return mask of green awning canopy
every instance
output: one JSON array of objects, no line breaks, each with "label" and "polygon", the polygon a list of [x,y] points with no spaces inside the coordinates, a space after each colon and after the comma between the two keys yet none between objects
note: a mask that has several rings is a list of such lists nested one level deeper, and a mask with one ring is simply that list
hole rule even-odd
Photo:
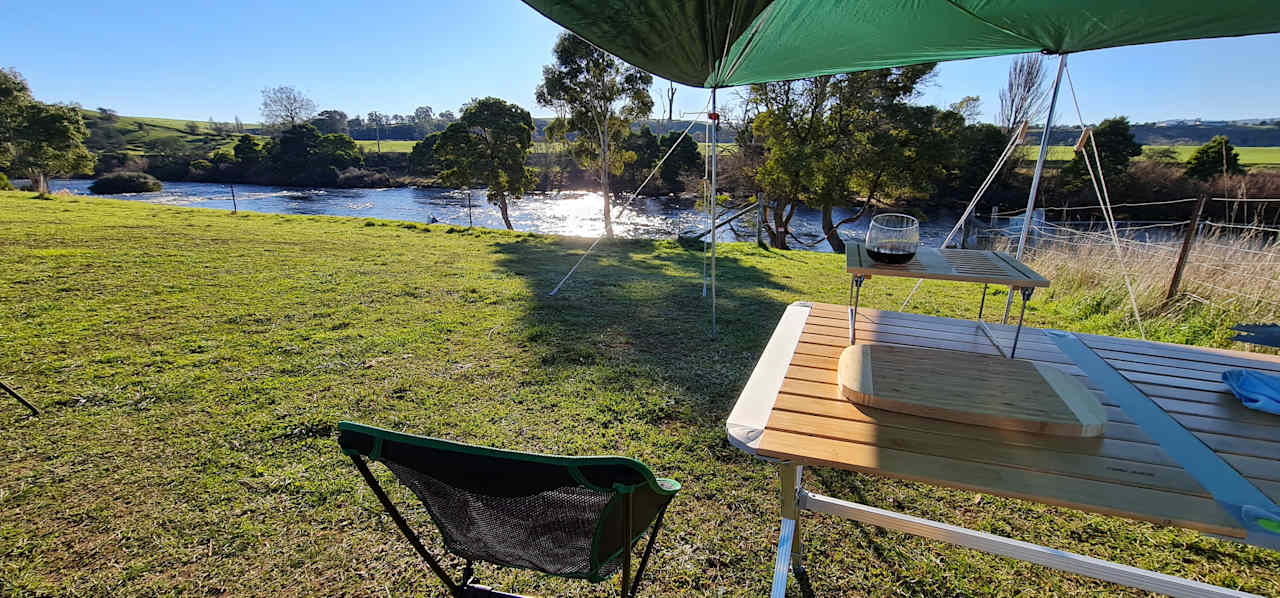
[{"label": "green awning canopy", "polygon": [[1062,53],[1166,41],[1280,32],[1280,0],[629,0],[523,0],[539,12],[601,48],[655,75],[697,87],[722,87],[931,62],[1040,51]]}]

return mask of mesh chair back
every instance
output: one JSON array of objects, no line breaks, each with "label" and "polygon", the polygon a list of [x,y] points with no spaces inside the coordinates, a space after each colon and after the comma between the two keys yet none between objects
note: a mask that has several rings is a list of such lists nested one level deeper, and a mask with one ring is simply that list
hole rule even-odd
[{"label": "mesh chair back", "polygon": [[446,550],[465,559],[534,570],[559,576],[599,581],[612,575],[619,567],[624,550],[638,540],[680,487],[673,480],[657,479],[645,465],[625,457],[565,457],[513,452],[400,433],[342,421],[339,442],[346,454],[358,454],[382,463],[421,500],[442,535]]}]

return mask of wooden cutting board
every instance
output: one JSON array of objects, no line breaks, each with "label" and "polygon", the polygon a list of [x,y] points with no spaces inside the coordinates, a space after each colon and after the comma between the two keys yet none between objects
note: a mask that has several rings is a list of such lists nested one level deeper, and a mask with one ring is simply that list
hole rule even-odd
[{"label": "wooden cutting board", "polygon": [[925,417],[1003,429],[1062,436],[1089,437],[1101,435],[1106,422],[1105,410],[1094,395],[1077,379],[1054,367],[1015,359],[964,352],[869,343],[859,343],[845,349],[839,360],[839,377],[842,396],[859,405]]}]

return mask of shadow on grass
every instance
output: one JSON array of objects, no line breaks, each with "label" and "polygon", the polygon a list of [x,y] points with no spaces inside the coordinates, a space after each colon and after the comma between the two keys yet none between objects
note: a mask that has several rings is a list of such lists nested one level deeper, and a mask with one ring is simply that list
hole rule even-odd
[{"label": "shadow on grass", "polygon": [[534,297],[523,315],[527,346],[536,353],[544,369],[596,367],[603,379],[596,381],[624,393],[644,385],[661,385],[674,391],[665,410],[645,414],[650,421],[683,416],[692,424],[722,430],[723,421],[786,305],[775,296],[792,288],[775,280],[770,273],[747,263],[757,250],[737,247],[717,260],[717,335],[712,335],[710,301],[704,294],[702,252],[684,249],[674,242],[629,240],[603,241],[553,297],[549,293],[581,256],[587,244],[584,240],[527,238],[498,244],[499,266],[525,279]]}]

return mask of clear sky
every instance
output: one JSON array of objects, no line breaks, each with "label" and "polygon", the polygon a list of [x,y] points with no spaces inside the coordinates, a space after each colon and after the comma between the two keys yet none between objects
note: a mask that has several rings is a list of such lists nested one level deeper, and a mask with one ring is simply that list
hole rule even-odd
[{"label": "clear sky", "polygon": [[[217,2],[114,3],[97,1],[60,1],[55,9],[38,2],[14,3],[5,9],[7,24],[0,39],[0,66],[13,66],[26,76],[38,100],[113,108],[123,114],[228,121],[237,116],[247,123],[259,120],[260,89],[292,84],[314,100],[320,109],[337,108],[353,115],[376,111],[405,114],[422,105],[455,110],[471,97],[492,95],[521,104],[537,116],[548,113],[534,104],[533,94],[560,28],[517,0],[481,0],[410,3],[375,0],[357,3],[314,0],[289,6],[276,2],[229,0]],[[1088,52],[1071,56],[1070,67],[1086,120],[1093,122],[1120,113],[1137,122],[1192,117],[1227,119],[1280,117],[1280,34],[1242,38],[1180,42]],[[1010,58],[1002,57],[941,64],[935,84],[926,90],[920,101],[944,106],[967,95],[981,96],[986,119],[993,119]],[[702,111],[708,91],[682,87],[677,94],[677,111]],[[655,99],[660,101],[666,82],[655,83]]]}]

